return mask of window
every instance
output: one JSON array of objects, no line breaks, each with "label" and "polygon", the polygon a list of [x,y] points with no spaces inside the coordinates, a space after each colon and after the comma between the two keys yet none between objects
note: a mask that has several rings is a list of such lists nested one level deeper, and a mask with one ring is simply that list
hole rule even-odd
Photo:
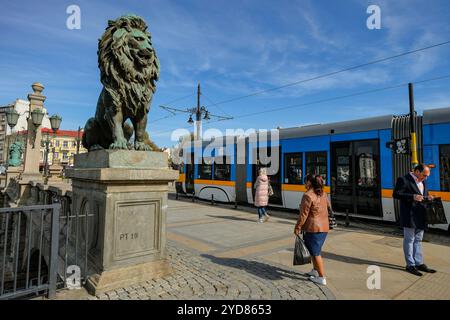
[{"label": "window", "polygon": [[73,141],[72,143],[72,147],[76,147],[77,145],[77,141]]},{"label": "window", "polygon": [[60,141],[58,140],[55,141],[55,146],[58,147],[59,147],[60,143]]},{"label": "window", "polygon": [[69,142],[65,140],[64,142],[63,140],[63,147],[66,148],[68,147],[68,144]]},{"label": "window", "polygon": [[224,157],[217,157],[215,158],[214,171],[214,180],[230,181],[231,179],[231,161],[230,157],[222,156]]},{"label": "window", "polygon": [[441,191],[450,191],[450,144],[448,145],[441,145],[440,148],[440,173]]},{"label": "window", "polygon": [[68,160],[68,153],[67,152],[63,152],[63,160]]},{"label": "window", "polygon": [[55,160],[57,160],[59,157],[59,153],[57,152],[55,152],[53,158]]},{"label": "window", "polygon": [[306,154],[306,174],[308,174],[321,175],[324,180],[325,184],[327,181],[327,152],[309,152],[307,153]]},{"label": "window", "polygon": [[302,165],[302,161],[303,153],[289,153],[285,155],[284,180],[284,184],[302,184],[303,178]]},{"label": "window", "polygon": [[203,159],[202,163],[198,164],[198,178],[201,179],[211,180],[212,178],[212,169],[211,158],[203,158]]}]

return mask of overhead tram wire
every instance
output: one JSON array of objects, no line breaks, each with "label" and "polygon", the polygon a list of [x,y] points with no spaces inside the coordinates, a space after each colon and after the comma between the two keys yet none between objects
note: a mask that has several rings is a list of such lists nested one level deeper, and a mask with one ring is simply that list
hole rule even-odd
[{"label": "overhead tram wire", "polygon": [[[338,100],[346,99],[351,97],[360,96],[373,93],[385,91],[408,86],[408,83],[399,84],[370,90],[339,96],[299,104],[268,109],[256,112],[235,116],[233,120],[247,117],[251,116],[255,116],[266,113],[276,112],[281,110],[298,108],[300,107],[304,107],[316,104]],[[441,76],[413,82],[416,85],[418,85],[429,82],[446,79],[450,78],[450,74]],[[156,135],[172,132],[174,130],[167,130],[154,133]],[[215,120],[208,123],[212,123],[227,120]],[[190,126],[186,127],[181,128],[183,129],[188,129],[192,127]]]},{"label": "overhead tram wire", "polygon": [[195,93],[191,93],[191,94],[175,99],[165,103],[163,104],[172,104],[172,103],[180,101],[188,98],[195,95]]},{"label": "overhead tram wire", "polygon": [[[332,76],[338,74],[350,71],[368,66],[387,61],[412,54],[441,46],[450,44],[450,40],[424,47],[383,58],[375,60],[362,64],[342,69],[324,74],[301,80],[285,84],[281,86],[269,88],[264,90],[256,91],[256,92],[222,101],[215,103],[209,99],[207,99],[214,103],[212,105],[208,105],[205,107],[212,107],[240,100],[262,94],[268,92],[274,91],[293,86],[300,84],[317,80]],[[192,94],[176,99],[164,104],[167,105],[187,98],[195,94]],[[152,123],[169,118],[176,116],[177,115],[169,115],[149,122]],[[220,110],[225,114],[227,114],[221,108]],[[222,120],[215,120],[218,121],[224,121]]]},{"label": "overhead tram wire", "polygon": [[[191,93],[191,94],[175,99],[168,102],[164,103],[164,105],[168,105],[173,103],[176,102],[186,99],[194,95],[195,95],[195,93]],[[172,114],[167,116],[166,116],[149,121],[149,123],[154,123],[164,119],[170,118],[175,116],[177,115]]]},{"label": "overhead tram wire", "polygon": [[331,72],[309,78],[285,84],[285,85],[270,88],[263,90],[258,91],[245,95],[221,101],[213,105],[206,107],[210,107],[228,103],[244,99],[265,93],[278,90],[297,85],[304,83],[309,82],[328,77],[338,74],[350,71],[372,65],[391,60],[416,53],[438,47],[450,44],[450,40],[443,42],[420,48],[408,51],[398,54],[371,61],[361,64],[349,67]]},{"label": "overhead tram wire", "polygon": [[[236,116],[234,119],[238,119],[256,115],[274,112],[294,108],[327,102],[350,98],[352,97],[374,93],[408,86],[408,83],[401,83],[403,84],[394,85],[376,89],[365,91],[355,93],[351,94],[324,99],[318,100],[311,102],[293,105],[264,110],[257,112],[250,113]],[[414,82],[415,85],[419,85],[423,83],[445,79],[450,78],[450,74],[446,75]],[[219,120],[211,121],[212,122],[216,122]]]},{"label": "overhead tram wire", "polygon": [[229,113],[225,112],[220,106],[215,104],[215,102],[203,93],[202,95],[209,101],[214,104],[209,107],[214,107],[214,106],[218,108],[222,113],[229,117],[232,117]]}]

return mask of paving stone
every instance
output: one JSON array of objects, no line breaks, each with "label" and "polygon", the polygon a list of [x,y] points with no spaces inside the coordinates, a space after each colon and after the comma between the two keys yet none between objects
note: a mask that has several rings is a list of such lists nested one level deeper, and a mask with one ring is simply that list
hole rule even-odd
[{"label": "paving stone", "polygon": [[[229,263],[225,265],[218,264],[187,249],[168,245],[169,261],[177,261],[171,263],[174,273],[168,277],[146,281],[141,284],[119,289],[94,297],[88,297],[88,299],[97,298],[101,300],[112,300],[119,299],[123,300],[134,299],[152,300],[169,299],[234,299],[238,300],[245,299],[329,299],[320,288],[306,280],[301,280],[301,274],[292,278],[287,276],[279,280],[269,280],[279,278],[279,272],[272,272],[271,266],[265,261],[254,260]],[[286,276],[296,272],[285,270]]]}]

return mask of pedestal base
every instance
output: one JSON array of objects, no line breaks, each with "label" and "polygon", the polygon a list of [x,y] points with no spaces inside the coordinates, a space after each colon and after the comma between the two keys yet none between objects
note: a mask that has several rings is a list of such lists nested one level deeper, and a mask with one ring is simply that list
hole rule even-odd
[{"label": "pedestal base", "polygon": [[61,177],[61,175],[63,167],[59,165],[52,165],[51,167],[50,165],[49,171],[50,177],[47,179],[50,181],[55,181],[62,180]]},{"label": "pedestal base", "polygon": [[101,272],[101,274],[96,274],[89,277],[85,285],[88,292],[93,295],[98,295],[105,292],[121,288],[123,288],[146,281],[166,276],[172,272],[171,266],[167,260],[166,259],[155,261],[129,266],[115,269]]},{"label": "pedestal base", "polygon": [[[166,242],[166,223],[168,182],[178,179],[178,172],[170,169],[167,164],[167,154],[160,152],[153,152],[118,150],[99,150],[75,156],[75,167],[67,170],[67,177],[72,178],[72,212],[90,215],[90,219],[86,220],[80,234],[84,234],[87,242],[86,251],[89,256],[89,263],[96,274],[91,273],[86,285],[89,292],[94,294],[129,286],[135,283],[168,275],[172,271],[167,261]],[[89,266],[87,272],[91,272]]]}]

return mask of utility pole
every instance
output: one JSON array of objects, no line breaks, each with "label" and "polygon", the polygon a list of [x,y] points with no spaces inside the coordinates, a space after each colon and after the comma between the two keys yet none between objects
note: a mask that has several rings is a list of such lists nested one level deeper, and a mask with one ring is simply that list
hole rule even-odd
[{"label": "utility pole", "polygon": [[[201,133],[202,115],[204,115],[203,119],[210,120],[210,116],[216,117],[219,121],[222,120],[230,120],[234,117],[215,115],[211,114],[205,107],[206,106],[201,106],[200,100],[201,92],[200,83],[199,81],[197,91],[197,106],[192,108],[181,109],[162,105],[159,106],[173,115],[175,115],[178,113],[186,113],[190,114],[189,119],[187,122],[191,125],[195,123],[196,128],[194,134],[194,140],[201,139]],[[193,115],[195,115],[195,122],[193,119]]]},{"label": "utility pole", "polygon": [[409,92],[409,96],[410,118],[410,128],[411,150],[411,161],[412,167],[416,166],[419,162],[418,163],[417,144],[416,127],[415,114],[414,101],[413,84],[409,82],[408,86]]},{"label": "utility pole", "polygon": [[200,104],[200,94],[201,96],[200,81],[198,84],[197,97],[197,101],[196,120],[196,134],[195,139],[201,139],[201,118],[202,114]]}]

